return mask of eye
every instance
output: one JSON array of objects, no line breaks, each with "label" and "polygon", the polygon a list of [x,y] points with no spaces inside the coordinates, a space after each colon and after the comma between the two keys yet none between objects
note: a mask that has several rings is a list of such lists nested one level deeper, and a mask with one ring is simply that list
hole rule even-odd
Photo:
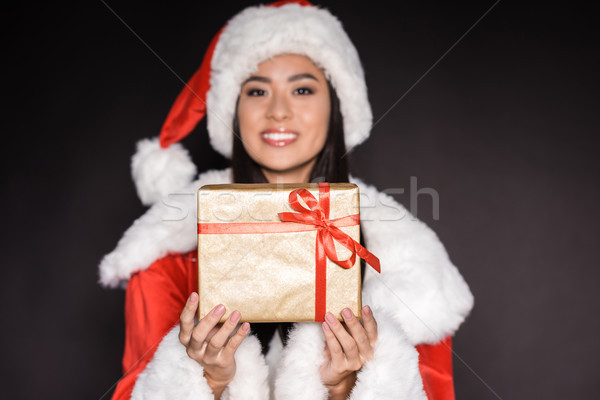
[{"label": "eye", "polygon": [[261,89],[250,89],[247,91],[247,95],[256,97],[258,96],[262,96],[266,95],[266,91],[265,91]]},{"label": "eye", "polygon": [[313,94],[313,92],[311,89],[304,87],[302,87],[297,89],[293,92],[296,94],[302,95],[306,95]]}]

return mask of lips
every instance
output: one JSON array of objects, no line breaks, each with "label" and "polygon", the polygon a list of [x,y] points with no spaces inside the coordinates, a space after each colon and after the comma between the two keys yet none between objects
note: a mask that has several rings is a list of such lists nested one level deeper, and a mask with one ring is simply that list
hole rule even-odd
[{"label": "lips", "polygon": [[272,146],[277,147],[283,147],[288,145],[294,142],[298,138],[298,134],[294,132],[278,130],[279,131],[266,131],[261,133],[261,137],[264,142]]}]

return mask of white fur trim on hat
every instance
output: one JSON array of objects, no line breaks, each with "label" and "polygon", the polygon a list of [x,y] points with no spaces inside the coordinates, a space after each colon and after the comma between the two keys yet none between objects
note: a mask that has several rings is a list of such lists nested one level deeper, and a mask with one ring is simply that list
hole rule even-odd
[{"label": "white fur trim on hat", "polygon": [[257,6],[245,9],[230,20],[221,34],[212,58],[211,68],[210,89],[207,93],[207,126],[212,146],[223,155],[230,158],[232,154],[232,125],[236,102],[243,81],[256,71],[259,63],[280,54],[298,54],[306,56],[322,69],[336,91],[344,121],[345,141],[348,150],[359,144],[367,138],[371,129],[372,117],[363,70],[357,51],[337,18],[332,15],[329,11],[312,6],[301,6],[297,4],[288,4],[280,7]]},{"label": "white fur trim on hat", "polygon": [[195,177],[197,170],[186,149],[179,143],[172,144],[166,149],[161,148],[158,139],[141,139],[137,144],[137,149],[131,160],[132,176],[141,202],[145,205],[152,205],[169,194],[189,184]]}]

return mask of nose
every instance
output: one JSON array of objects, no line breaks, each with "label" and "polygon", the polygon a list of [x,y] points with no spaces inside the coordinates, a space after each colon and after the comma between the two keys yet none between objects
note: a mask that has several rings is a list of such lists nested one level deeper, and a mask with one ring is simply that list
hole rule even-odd
[{"label": "nose", "polygon": [[284,94],[278,93],[273,93],[273,95],[271,96],[269,105],[267,109],[267,118],[277,121],[285,120],[291,118],[292,114],[292,110],[288,100]]}]

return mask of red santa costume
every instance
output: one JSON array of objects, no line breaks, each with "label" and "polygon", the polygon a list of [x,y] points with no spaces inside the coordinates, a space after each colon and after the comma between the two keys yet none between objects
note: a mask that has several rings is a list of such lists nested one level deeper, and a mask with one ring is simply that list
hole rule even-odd
[{"label": "red santa costume", "polygon": [[[158,139],[141,141],[131,163],[139,197],[151,208],[126,231],[115,250],[105,256],[100,265],[100,283],[108,287],[126,286],[126,335],[123,362],[124,375],[112,396],[118,399],[212,399],[213,395],[199,364],[187,356],[186,349],[178,340],[180,313],[190,293],[197,290],[195,192],[203,184],[232,183],[231,169],[204,172],[192,182],[197,170],[178,141],[189,133],[205,115],[212,146],[226,157],[231,157],[232,141],[231,123],[242,82],[257,69],[259,63],[278,54],[304,54],[323,70],[339,97],[347,147],[351,149],[368,137],[372,120],[363,70],[356,50],[338,20],[325,9],[318,8],[303,0],[247,8],[232,18],[211,43],[201,67],[177,99]],[[469,289],[434,232],[393,199],[355,177],[350,177],[361,191],[361,229],[365,236],[367,248],[381,260],[381,275],[367,267],[362,287],[363,303],[371,307],[378,324],[378,336],[373,358],[359,370],[350,399],[453,399],[451,338],[472,308],[473,299]],[[295,323],[285,347],[276,333],[264,357],[258,339],[250,334],[235,353],[236,375],[223,394],[223,400],[326,399],[328,392],[320,379],[319,368],[324,359],[325,339],[319,323]]]}]

